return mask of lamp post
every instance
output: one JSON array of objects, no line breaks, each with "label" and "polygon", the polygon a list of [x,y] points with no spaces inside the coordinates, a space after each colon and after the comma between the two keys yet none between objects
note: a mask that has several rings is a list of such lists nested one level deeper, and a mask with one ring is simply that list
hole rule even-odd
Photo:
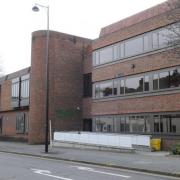
[{"label": "lamp post", "polygon": [[33,11],[38,12],[40,10],[39,7],[44,8],[47,10],[47,22],[46,39],[46,48],[45,63],[46,67],[45,74],[45,93],[46,91],[45,96],[45,112],[46,110],[45,115],[45,153],[48,153],[48,140],[49,124],[49,6],[39,5],[41,4],[35,4],[35,5],[32,9]]}]

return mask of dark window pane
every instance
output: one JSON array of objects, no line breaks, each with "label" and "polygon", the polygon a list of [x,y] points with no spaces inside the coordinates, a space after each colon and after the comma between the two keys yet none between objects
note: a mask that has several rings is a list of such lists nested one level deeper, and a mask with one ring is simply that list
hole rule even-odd
[{"label": "dark window pane", "polygon": [[118,85],[118,80],[114,80],[113,83],[113,95],[117,95]]},{"label": "dark window pane", "polygon": [[127,79],[126,78],[126,82],[125,93],[129,93],[142,92],[143,90],[143,77],[135,77]]},{"label": "dark window pane", "polygon": [[139,37],[137,37],[133,39],[129,39],[129,40],[125,42],[125,56],[128,57],[126,56],[131,56],[142,53],[143,51],[143,37],[141,36]]},{"label": "dark window pane", "polygon": [[166,122],[161,118],[163,117],[158,116],[154,116],[154,132],[162,132],[160,133],[164,132],[164,126],[162,125]]},{"label": "dark window pane", "polygon": [[149,76],[145,76],[144,81],[144,91],[149,91]]},{"label": "dark window pane", "polygon": [[163,72],[159,73],[159,89],[162,89],[169,88],[170,82],[169,76],[169,72]]},{"label": "dark window pane", "polygon": [[158,90],[158,74],[154,74],[153,77],[153,90]]},{"label": "dark window pane", "polygon": [[125,132],[130,132],[130,125],[129,118],[130,117],[126,116],[125,125]]},{"label": "dark window pane", "polygon": [[179,87],[180,85],[180,69],[177,69],[170,71],[170,87]]},{"label": "dark window pane", "polygon": [[125,90],[125,84],[124,80],[121,80],[120,83],[120,94],[124,94]]},{"label": "dark window pane", "polygon": [[171,132],[176,133],[180,133],[180,114],[178,115],[172,115],[171,118]]},{"label": "dark window pane", "polygon": [[154,132],[160,132],[160,120],[159,116],[154,116]]},{"label": "dark window pane", "polygon": [[107,82],[105,82],[100,84],[100,97],[105,97],[113,95],[112,94],[113,86],[113,82],[111,81]]},{"label": "dark window pane", "polygon": [[19,133],[24,133],[25,131],[25,118],[24,114],[21,114],[17,116],[16,119],[16,132]]},{"label": "dark window pane", "polygon": [[83,77],[83,93],[84,97],[91,97],[92,95],[92,77],[91,73],[87,74],[84,74]]},{"label": "dark window pane", "polygon": [[120,117],[120,130],[121,132],[125,132],[126,131],[125,127],[126,123],[125,121],[125,117]]},{"label": "dark window pane", "polygon": [[0,135],[2,132],[3,122],[3,118],[1,116],[0,118]]},{"label": "dark window pane", "polygon": [[180,115],[176,114],[172,115],[165,115],[165,116],[167,120],[167,131],[171,133],[180,133],[180,122],[179,124],[180,120]]}]

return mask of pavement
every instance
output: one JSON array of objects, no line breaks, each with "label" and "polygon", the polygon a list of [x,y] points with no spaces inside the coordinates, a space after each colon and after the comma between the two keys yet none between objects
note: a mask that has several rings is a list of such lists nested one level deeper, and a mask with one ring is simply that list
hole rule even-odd
[{"label": "pavement", "polygon": [[171,155],[167,152],[146,152],[124,153],[104,151],[93,150],[81,149],[70,148],[60,147],[55,147],[49,148],[49,153],[44,153],[44,145],[30,145],[26,143],[8,142],[0,141],[0,152],[12,153],[17,154],[46,158],[69,161],[105,166],[133,170],[143,172],[153,173],[157,174],[173,176],[180,177],[180,156],[175,156]]}]

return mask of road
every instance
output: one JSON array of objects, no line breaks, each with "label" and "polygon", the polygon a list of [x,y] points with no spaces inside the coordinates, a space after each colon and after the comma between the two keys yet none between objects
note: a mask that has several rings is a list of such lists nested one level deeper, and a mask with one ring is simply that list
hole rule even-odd
[{"label": "road", "polygon": [[57,179],[64,180],[127,180],[140,180],[138,179],[147,180],[164,180],[177,179],[179,178],[174,178],[162,176],[148,174],[136,172],[117,169],[101,167],[99,166],[94,166],[86,164],[75,163],[56,160],[45,159],[27,156],[18,155],[5,153],[0,153],[0,180],[53,180]]}]

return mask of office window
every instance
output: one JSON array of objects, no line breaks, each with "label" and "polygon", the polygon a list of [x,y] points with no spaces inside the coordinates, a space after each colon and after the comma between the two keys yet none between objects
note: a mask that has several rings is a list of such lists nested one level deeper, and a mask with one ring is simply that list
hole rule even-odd
[{"label": "office window", "polygon": [[104,82],[100,84],[100,97],[103,97],[112,96],[113,90],[113,82],[111,81],[107,81],[109,82]]},{"label": "office window", "polygon": [[24,113],[20,114],[16,117],[16,132],[19,133],[25,133],[25,117]]},{"label": "office window", "polygon": [[169,72],[163,72],[159,73],[159,89],[162,89],[169,88],[170,83],[169,76]]},{"label": "office window", "polygon": [[171,70],[170,73],[170,87],[179,87],[180,85],[180,69],[174,69],[176,70]]},{"label": "office window", "polygon": [[130,123],[129,116],[126,116],[125,119],[125,132],[130,132]]},{"label": "office window", "polygon": [[119,44],[115,44],[113,47],[113,58],[114,60],[118,60],[120,58],[119,53]]},{"label": "office window", "polygon": [[158,83],[158,74],[154,74],[153,77],[153,90],[158,90],[158,86],[159,88]]},{"label": "office window", "polygon": [[92,74],[90,73],[88,74],[84,74],[83,77],[83,96],[86,97],[91,97],[92,95]]},{"label": "office window", "polygon": [[24,76],[13,79],[12,80],[12,91],[11,89],[12,97],[12,102],[11,100],[12,107],[17,108],[21,106],[28,106],[29,104],[29,83],[30,79],[29,81],[30,76],[31,75],[28,74],[24,75]]},{"label": "office window", "polygon": [[95,94],[95,98],[99,98],[100,97],[100,93],[99,84],[95,84],[95,90],[94,88]]},{"label": "office window", "polygon": [[120,80],[120,94],[124,94],[125,92],[125,81],[124,80]]},{"label": "office window", "polygon": [[21,77],[21,103],[20,101],[21,104],[19,105],[24,106],[28,106],[29,104],[29,90],[30,86],[29,88],[29,83],[30,79],[29,81],[30,75],[28,74]]},{"label": "office window", "polygon": [[16,79],[12,79],[12,87],[10,88],[12,88],[11,92],[12,98],[12,102],[11,102],[13,107],[19,107],[20,97],[19,99],[20,91],[20,78],[14,78]]},{"label": "office window", "polygon": [[125,42],[125,56],[132,56],[143,52],[143,38],[144,37],[140,36],[133,39],[130,39]]},{"label": "office window", "polygon": [[145,132],[145,120],[144,116],[130,116],[131,132],[136,132],[140,133]]},{"label": "office window", "polygon": [[144,116],[145,118],[145,132],[150,133],[152,128],[151,127],[151,120],[150,116],[146,116],[148,115]]},{"label": "office window", "polygon": [[144,35],[144,51],[149,51],[151,48],[151,44],[149,34],[145,34],[147,35]]},{"label": "office window", "polygon": [[169,29],[163,29],[159,31],[159,45],[160,47],[164,47],[168,45],[169,44],[170,44],[171,39],[170,38],[170,34],[168,30]]},{"label": "office window", "polygon": [[116,133],[120,133],[120,116],[114,116],[114,132]]},{"label": "office window", "polygon": [[152,32],[152,40],[153,44],[152,42],[153,48],[153,49],[157,49],[159,47],[158,36],[158,32],[154,32],[153,34]]},{"label": "office window", "polygon": [[[163,127],[163,122],[161,118],[159,117],[161,116],[155,115],[154,118],[154,132],[162,133],[164,129],[163,130],[164,125]],[[164,123],[165,123],[165,122],[164,121]]]},{"label": "office window", "polygon": [[106,117],[102,117],[96,118],[95,128],[96,132],[114,132],[114,127],[113,116],[104,116]]},{"label": "office window", "polygon": [[174,46],[179,44],[180,24],[180,23],[174,23],[174,24],[148,32],[144,34],[124,40],[120,42],[95,51],[95,55],[93,52],[93,65],[97,65],[109,62],[120,60],[126,57],[130,57],[136,55],[142,54],[148,52],[152,50],[156,50],[170,46]]},{"label": "office window", "polygon": [[113,83],[113,95],[117,95],[118,93],[118,80],[114,80]]},{"label": "office window", "polygon": [[149,91],[149,76],[145,76],[144,79],[144,91]]},{"label": "office window", "polygon": [[126,122],[125,117],[121,116],[123,117],[120,117],[120,130],[121,132],[125,132],[126,130]]},{"label": "office window", "polygon": [[143,77],[131,77],[133,78],[126,79],[125,88],[125,93],[131,93],[142,92],[143,90]]},{"label": "office window", "polygon": [[93,85],[94,91],[94,97],[97,98],[104,98],[102,97],[125,95],[127,94],[144,92],[160,90],[164,90],[172,88],[180,88],[180,69],[171,69],[173,70],[159,71],[146,74],[148,75],[145,74],[128,77],[117,78],[112,80],[109,80],[105,82],[97,82],[99,83]]},{"label": "office window", "polygon": [[100,64],[106,63],[113,60],[113,47],[111,46],[106,48],[105,48],[99,51],[100,55],[99,58],[100,56]]},{"label": "office window", "polygon": [[3,120],[2,116],[1,118],[0,116],[0,135],[2,132]]},{"label": "office window", "polygon": [[170,132],[175,133],[180,133],[180,113],[179,115],[177,114],[175,115],[171,115],[169,119],[170,123]]}]

